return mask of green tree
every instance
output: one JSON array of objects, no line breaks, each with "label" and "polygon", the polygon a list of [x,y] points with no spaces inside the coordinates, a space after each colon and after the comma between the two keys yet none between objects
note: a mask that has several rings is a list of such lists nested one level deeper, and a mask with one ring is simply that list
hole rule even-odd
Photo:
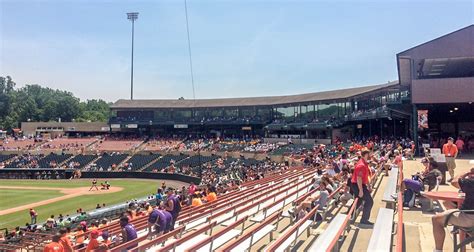
[{"label": "green tree", "polygon": [[60,117],[63,122],[76,120],[77,121],[107,121],[110,115],[109,104],[102,100],[89,100],[82,102],[70,92],[43,87],[37,84],[32,84],[16,89],[16,85],[10,76],[0,77],[0,129],[10,129],[21,126],[20,123],[26,121],[57,121]]}]

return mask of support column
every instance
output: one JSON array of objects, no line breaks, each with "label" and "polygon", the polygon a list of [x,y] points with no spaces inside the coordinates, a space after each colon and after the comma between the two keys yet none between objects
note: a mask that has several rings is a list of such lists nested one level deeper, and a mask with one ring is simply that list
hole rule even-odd
[{"label": "support column", "polygon": [[396,119],[395,121],[392,117],[393,125],[393,135],[395,138],[396,134]]},{"label": "support column", "polygon": [[412,108],[412,138],[415,144],[415,155],[419,155],[420,154],[419,151],[418,132],[418,119],[417,108],[416,104],[413,104]]},{"label": "support column", "polygon": [[380,138],[384,137],[383,136],[383,123],[381,118],[380,120]]},{"label": "support column", "polygon": [[372,122],[373,121],[369,120],[369,137],[373,136],[372,135]]}]

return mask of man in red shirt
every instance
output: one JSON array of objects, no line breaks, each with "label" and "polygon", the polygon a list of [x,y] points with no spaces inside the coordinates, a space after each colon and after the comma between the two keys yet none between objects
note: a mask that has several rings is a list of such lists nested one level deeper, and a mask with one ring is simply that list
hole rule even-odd
[{"label": "man in red shirt", "polygon": [[373,225],[373,223],[369,221],[371,210],[373,206],[373,199],[371,195],[371,191],[369,177],[371,172],[368,165],[368,161],[370,158],[370,150],[363,150],[361,153],[361,157],[355,167],[351,178],[351,182],[355,197],[358,197],[357,208],[364,204],[362,217],[360,223],[366,225]]}]

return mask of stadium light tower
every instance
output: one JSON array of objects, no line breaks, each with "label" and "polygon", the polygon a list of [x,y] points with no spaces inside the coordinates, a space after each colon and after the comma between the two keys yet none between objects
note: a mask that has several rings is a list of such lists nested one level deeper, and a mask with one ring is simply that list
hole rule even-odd
[{"label": "stadium light tower", "polygon": [[133,100],[133,72],[134,54],[134,23],[135,21],[138,17],[139,12],[130,12],[132,13],[127,13],[127,17],[132,23],[132,41],[131,60],[131,100]]}]

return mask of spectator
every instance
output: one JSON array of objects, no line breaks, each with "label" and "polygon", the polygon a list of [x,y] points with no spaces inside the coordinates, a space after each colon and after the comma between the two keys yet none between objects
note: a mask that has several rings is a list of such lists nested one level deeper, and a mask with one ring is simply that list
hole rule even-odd
[{"label": "spectator", "polygon": [[442,150],[442,151],[446,158],[446,164],[450,175],[450,179],[447,181],[450,182],[453,180],[454,176],[454,170],[456,167],[455,158],[457,157],[458,151],[457,146],[453,144],[454,139],[451,137],[448,138],[448,143],[444,144]]},{"label": "spectator", "polygon": [[152,228],[154,225],[155,232],[153,232],[157,235],[160,235],[169,231],[170,224],[169,223],[172,219],[173,218],[169,215],[165,215],[166,210],[165,212],[157,207],[153,209],[153,210],[150,214],[148,219],[149,233],[150,235],[152,232]]},{"label": "spectator", "polygon": [[43,252],[63,252],[65,251],[63,247],[60,242],[61,235],[60,234],[56,234],[52,237],[52,241],[44,247],[44,248]]},{"label": "spectator", "polygon": [[107,230],[104,231],[103,230],[101,236],[103,240],[102,243],[102,245],[100,250],[107,251],[108,251],[109,247],[110,247],[111,241],[109,239],[109,234]]},{"label": "spectator", "polygon": [[178,218],[181,207],[180,202],[177,196],[177,195],[174,194],[174,190],[171,188],[169,188],[167,194],[167,201],[165,205],[165,210],[169,212],[172,216],[171,230],[174,230],[174,226],[177,218]]},{"label": "spectator", "polygon": [[465,143],[461,137],[462,136],[458,136],[457,140],[456,140],[455,144],[458,150],[458,155],[459,157],[462,153],[463,152]]},{"label": "spectator", "polygon": [[[326,182],[321,182],[319,185],[319,191],[306,198],[306,199],[297,206],[295,208],[293,213],[293,211],[289,211],[291,215],[295,216],[297,220],[301,219],[315,207],[318,206],[318,209],[322,210],[326,205],[329,197],[329,193],[326,187],[327,186]],[[321,216],[319,216],[318,220],[321,220]]]},{"label": "spectator", "polygon": [[85,229],[82,225],[78,225],[76,228],[76,233],[75,231],[74,235],[76,239],[76,244],[82,244],[84,241],[84,229]]},{"label": "spectator", "polygon": [[196,193],[191,196],[192,198],[192,206],[194,207],[201,206],[202,204],[201,197],[199,193]]},{"label": "spectator", "polygon": [[63,246],[65,252],[72,252],[73,250],[72,244],[68,236],[68,232],[66,228],[61,228],[59,232],[60,236],[61,235],[59,243]]},{"label": "spectator", "polygon": [[355,197],[358,197],[357,208],[359,208],[362,204],[364,205],[363,212],[361,219],[360,224],[373,226],[373,223],[369,221],[370,215],[371,210],[373,205],[373,200],[371,194],[372,189],[370,188],[369,177],[370,172],[367,161],[369,160],[370,154],[370,150],[363,150],[361,153],[361,157],[354,169],[351,180],[352,186],[354,193]]},{"label": "spectator", "polygon": [[[135,228],[129,221],[128,217],[124,216],[120,218],[121,233],[122,237],[122,242],[124,243],[130,241],[131,241],[137,238],[137,232]],[[137,246],[138,246],[138,243],[135,243],[126,248],[128,250],[132,249]]]},{"label": "spectator", "polygon": [[415,202],[415,195],[420,192],[424,190],[424,185],[428,185],[428,191],[433,190],[441,179],[442,175],[440,171],[436,169],[430,169],[430,159],[424,157],[421,161],[425,168],[422,173],[418,172],[417,174],[413,175],[411,179],[404,179],[401,185],[400,191],[404,192],[403,205],[406,207],[413,207]]},{"label": "spectator", "polygon": [[207,199],[206,197],[208,203],[217,200],[216,189],[214,186],[212,186],[208,187]]},{"label": "spectator", "polygon": [[[432,217],[433,230],[433,234],[435,242],[435,252],[441,252],[443,249],[445,237],[445,227],[444,225],[448,216],[448,215],[452,214],[447,223],[456,226],[469,228],[474,226],[474,212],[467,213],[463,212],[458,212],[452,213],[458,209],[451,209]],[[474,210],[474,168],[471,168],[471,170],[464,174],[453,179],[452,185],[457,188],[462,190],[465,194],[465,198],[462,205],[461,204],[460,210]]]},{"label": "spectator", "polygon": [[98,240],[97,240],[100,234],[98,230],[92,230],[90,233],[90,239],[85,251],[88,252],[97,250],[100,248],[100,244]]},{"label": "spectator", "polygon": [[107,224],[108,220],[104,218],[105,219],[102,219],[98,227],[98,228],[102,228],[106,226],[107,226]]}]

